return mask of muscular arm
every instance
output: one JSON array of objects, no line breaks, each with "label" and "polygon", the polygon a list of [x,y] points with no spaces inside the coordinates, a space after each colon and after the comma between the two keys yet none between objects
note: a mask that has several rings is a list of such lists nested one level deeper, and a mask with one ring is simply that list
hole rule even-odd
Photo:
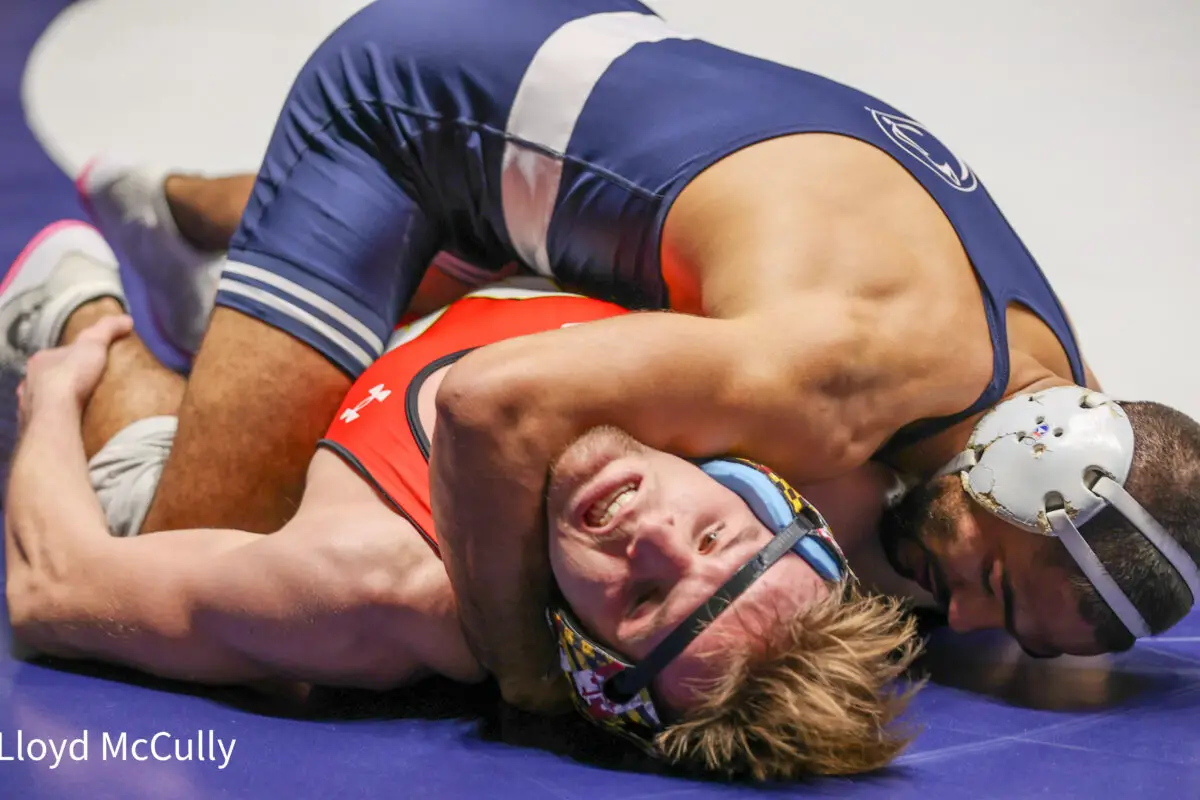
[{"label": "muscular arm", "polygon": [[16,636],[41,652],[72,658],[95,658],[119,663],[164,677],[209,683],[239,683],[275,678],[336,685],[384,687],[419,673],[423,666],[418,649],[379,634],[385,625],[394,630],[417,629],[439,589],[417,577],[398,587],[379,566],[396,561],[389,548],[397,532],[380,528],[381,515],[299,518],[288,530],[269,536],[219,529],[173,531],[130,539],[110,538],[102,511],[89,484],[79,433],[79,412],[66,406],[40,409],[29,424],[13,468],[6,512],[7,588],[10,615]]},{"label": "muscular arm", "polygon": [[834,299],[809,298],[799,307],[725,321],[666,313],[636,314],[495,344],[470,355],[452,369],[437,395],[439,416],[431,463],[435,519],[467,635],[483,665],[499,678],[507,700],[535,708],[551,699],[540,679],[553,666],[553,646],[541,617],[550,584],[542,504],[547,467],[569,442],[593,425],[613,423],[650,446],[692,457],[737,452],[769,463],[793,480],[816,482],[863,464],[897,427],[920,414],[915,403],[931,365],[909,362],[878,337],[861,337],[858,310]]}]

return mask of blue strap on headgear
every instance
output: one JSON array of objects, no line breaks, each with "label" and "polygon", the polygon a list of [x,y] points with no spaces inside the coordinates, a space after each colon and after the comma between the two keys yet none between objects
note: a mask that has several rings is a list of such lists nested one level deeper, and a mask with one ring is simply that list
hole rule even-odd
[{"label": "blue strap on headgear", "polygon": [[[731,459],[717,459],[700,463],[701,470],[725,487],[735,492],[751,509],[757,518],[775,534],[784,531],[808,505],[788,484],[748,462]],[[831,537],[826,532],[826,537],[807,535],[798,540],[792,549],[799,555],[825,580],[836,582],[845,577],[845,558]],[[800,508],[789,501],[788,492],[793,493]],[[829,530],[821,518],[818,529]]]}]

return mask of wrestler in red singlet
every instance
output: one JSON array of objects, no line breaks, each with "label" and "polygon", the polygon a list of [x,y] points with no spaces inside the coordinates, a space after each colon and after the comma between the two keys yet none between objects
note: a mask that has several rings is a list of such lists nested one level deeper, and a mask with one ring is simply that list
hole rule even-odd
[{"label": "wrestler in red singlet", "polygon": [[431,511],[428,461],[431,430],[425,430],[418,412],[418,396],[425,380],[476,348],[505,339],[627,313],[620,306],[576,295],[500,286],[476,292],[396,333],[406,341],[374,362],[353,384],[320,446],[335,453],[372,485],[393,509],[411,521],[435,551],[439,552]]}]

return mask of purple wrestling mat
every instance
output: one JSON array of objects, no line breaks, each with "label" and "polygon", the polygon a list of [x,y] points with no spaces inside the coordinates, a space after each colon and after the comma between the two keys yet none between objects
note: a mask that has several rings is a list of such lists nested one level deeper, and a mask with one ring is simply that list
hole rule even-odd
[{"label": "purple wrestling mat", "polygon": [[[248,694],[201,692],[112,670],[27,662],[9,644],[0,660],[0,798],[133,799],[343,797],[521,798],[525,800],[691,798],[783,792],[784,796],[939,800],[946,798],[1200,798],[1200,615],[1194,614],[1168,634],[1115,659],[1038,662],[1019,657],[1003,638],[935,639],[928,663],[935,680],[916,702],[911,720],[924,727],[914,746],[892,769],[866,779],[817,781],[770,791],[706,783],[641,770],[594,743],[590,730],[499,712],[491,691],[434,684],[382,698],[363,695],[328,696],[311,716],[297,719]],[[0,263],[7,265],[34,231],[57,218],[80,215],[71,183],[46,156],[27,130],[19,95],[22,70],[37,36],[66,4],[60,0],[5,0],[0,6]]]}]

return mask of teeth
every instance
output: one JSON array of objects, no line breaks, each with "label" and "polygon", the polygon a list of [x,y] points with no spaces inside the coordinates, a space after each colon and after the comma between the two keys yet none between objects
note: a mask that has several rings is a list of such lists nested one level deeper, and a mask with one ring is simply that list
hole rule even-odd
[{"label": "teeth", "polygon": [[636,493],[636,484],[631,482],[622,485],[607,496],[598,501],[589,508],[585,515],[585,523],[591,527],[602,527],[608,524],[620,509],[632,501]]}]

